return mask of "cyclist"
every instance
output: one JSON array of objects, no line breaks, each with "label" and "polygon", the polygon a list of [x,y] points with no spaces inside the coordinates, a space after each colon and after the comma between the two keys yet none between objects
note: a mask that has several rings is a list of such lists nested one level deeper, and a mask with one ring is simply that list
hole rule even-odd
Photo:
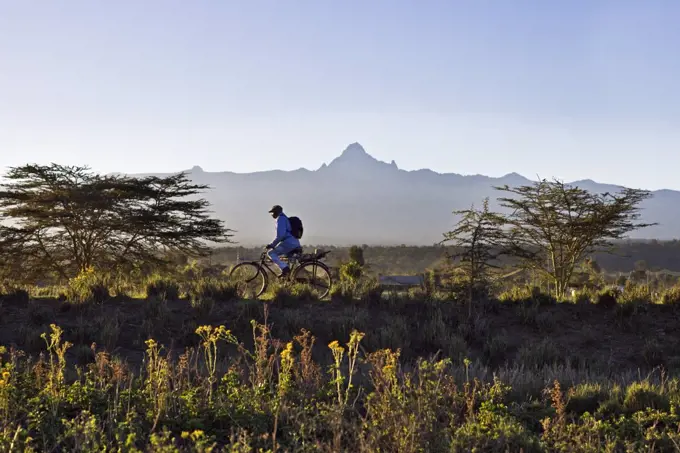
[{"label": "cyclist", "polygon": [[269,258],[280,268],[281,272],[280,278],[286,277],[290,273],[290,269],[287,263],[282,262],[279,257],[282,256],[287,256],[294,250],[300,248],[300,243],[298,239],[292,235],[290,222],[287,216],[283,212],[281,205],[275,205],[268,211],[276,221],[276,236],[274,240],[266,246]]}]

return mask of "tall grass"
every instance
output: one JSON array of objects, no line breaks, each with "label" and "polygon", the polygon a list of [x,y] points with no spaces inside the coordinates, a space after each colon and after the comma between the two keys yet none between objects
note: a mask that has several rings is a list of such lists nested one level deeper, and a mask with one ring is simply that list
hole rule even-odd
[{"label": "tall grass", "polygon": [[[528,369],[509,367],[496,374],[465,359],[462,363],[446,358],[421,359],[405,365],[398,350],[382,349],[369,353],[362,352],[363,333],[353,331],[345,343],[336,340],[327,345],[330,367],[325,370],[312,358],[313,336],[306,330],[286,344],[272,337],[270,327],[252,321],[253,348],[247,348],[224,326],[198,326],[195,346],[172,354],[152,338],[146,341],[143,367],[135,370],[105,351],[93,349],[93,360],[86,367],[70,373],[65,363],[72,345],[62,338],[62,329],[54,324],[43,335],[47,354],[33,361],[15,349],[0,348],[0,450],[9,452],[30,451],[217,451],[528,451],[674,451],[680,441],[680,417],[674,408],[680,398],[680,382],[661,373],[641,379],[625,375],[614,381],[555,365]],[[540,385],[541,392],[533,399],[520,396],[516,389]]]},{"label": "tall grass", "polygon": [[671,287],[658,293],[641,286],[580,292],[571,300],[558,301],[531,287],[516,287],[491,300],[474,301],[472,316],[456,294],[432,291],[382,296],[374,281],[339,283],[329,301],[317,301],[306,287],[273,285],[268,301],[238,301],[233,286],[216,277],[191,276],[184,279],[155,275],[141,282],[108,279],[89,269],[59,290],[40,289],[40,296],[64,291],[65,302],[31,299],[39,290],[5,287],[0,306],[4,338],[18,339],[0,347],[0,451],[108,451],[131,452],[154,451],[351,451],[355,452],[522,451],[676,451],[680,449],[680,380],[674,373],[680,370],[679,354],[672,353],[678,340],[670,328],[677,311],[680,290]]}]

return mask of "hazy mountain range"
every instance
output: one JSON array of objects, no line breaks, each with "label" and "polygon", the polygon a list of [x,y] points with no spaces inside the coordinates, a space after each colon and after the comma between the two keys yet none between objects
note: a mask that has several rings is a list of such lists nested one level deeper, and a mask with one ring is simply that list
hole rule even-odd
[{"label": "hazy mountain range", "polygon": [[[491,186],[531,184],[531,180],[513,172],[498,179],[481,175],[467,176],[450,173],[443,174],[428,170],[405,171],[398,168],[395,162],[382,162],[369,155],[359,143],[348,145],[339,157],[315,170],[300,169],[292,171],[275,170],[251,173],[208,172],[197,166],[187,171],[195,183],[211,185],[212,189],[203,195],[211,202],[215,215],[224,220],[227,226],[236,231],[233,239],[242,245],[263,245],[274,238],[274,223],[267,212],[273,204],[281,204],[288,215],[297,215],[302,219],[305,229],[303,244],[385,244],[430,245],[442,239],[442,233],[451,229],[456,220],[452,214],[453,210],[469,208],[472,203],[479,207],[484,197],[490,197],[493,210],[498,208],[494,201],[501,194]],[[642,206],[643,220],[660,224],[632,233],[631,238],[668,239],[680,237],[680,191],[658,190]],[[570,183],[598,193],[619,191],[620,186],[585,180]]]}]

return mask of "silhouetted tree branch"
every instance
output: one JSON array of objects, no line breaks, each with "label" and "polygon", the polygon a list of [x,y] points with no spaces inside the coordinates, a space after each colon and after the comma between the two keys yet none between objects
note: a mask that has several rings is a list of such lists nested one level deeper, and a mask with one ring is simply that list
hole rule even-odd
[{"label": "silhouetted tree branch", "polygon": [[618,194],[593,194],[582,188],[568,186],[559,181],[542,180],[534,184],[513,188],[506,186],[494,187],[511,195],[498,199],[502,206],[512,210],[505,218],[506,230],[506,245],[511,254],[521,259],[524,266],[542,272],[554,282],[557,297],[563,296],[573,274],[575,266],[589,254],[598,251],[612,251],[613,240],[621,239],[632,230],[655,225],[639,222],[639,203],[652,195],[649,191],[625,188]]},{"label": "silhouetted tree branch", "polygon": [[163,264],[166,252],[180,252],[188,255],[203,256],[209,252],[209,242],[218,243],[230,242],[230,231],[224,227],[222,221],[209,217],[207,209],[209,202],[196,196],[209,186],[192,184],[184,173],[163,177],[104,176],[91,172],[88,167],[30,164],[13,168],[4,176],[9,182],[2,184],[0,192],[0,253],[5,263],[34,277],[43,275],[49,271],[63,278],[68,278],[91,266],[106,268],[124,268],[137,261]]}]

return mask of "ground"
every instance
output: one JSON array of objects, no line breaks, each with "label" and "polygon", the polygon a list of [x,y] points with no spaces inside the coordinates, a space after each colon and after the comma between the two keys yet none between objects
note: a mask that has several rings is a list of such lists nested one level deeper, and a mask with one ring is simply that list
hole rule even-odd
[{"label": "ground", "polygon": [[[330,301],[306,301],[280,290],[271,300],[200,299],[180,300],[113,298],[97,303],[76,304],[52,298],[4,297],[0,307],[0,344],[8,348],[0,354],[0,448],[4,451],[92,451],[105,447],[115,452],[174,451],[209,452],[211,444],[228,451],[508,451],[675,451],[680,442],[680,417],[674,409],[680,402],[680,359],[679,304],[628,302],[614,305],[561,302],[539,295],[527,300],[492,300],[474,303],[471,317],[467,304],[439,295],[416,294],[354,299],[335,297]],[[57,339],[48,353],[42,333]],[[30,361],[15,352],[19,348],[35,358]],[[73,343],[60,359],[63,342]],[[229,332],[202,327],[224,325]],[[312,348],[304,330],[316,337]]]},{"label": "ground", "polygon": [[680,318],[680,307],[655,304],[628,304],[609,309],[589,304],[490,301],[476,306],[470,320],[466,305],[451,301],[431,301],[399,297],[376,302],[302,302],[291,298],[274,302],[229,300],[195,308],[186,300],[166,301],[135,299],[112,299],[102,304],[74,305],[54,299],[33,299],[29,301],[4,301],[0,310],[0,344],[16,347],[32,354],[45,350],[45,342],[40,336],[53,322],[64,330],[63,338],[74,344],[69,358],[78,363],[85,363],[93,358],[92,343],[135,364],[141,361],[147,338],[152,338],[169,349],[181,352],[187,347],[197,346],[199,338],[194,332],[199,325],[224,325],[248,346],[253,345],[251,319],[271,325],[273,337],[287,342],[305,328],[318,338],[314,352],[320,360],[328,360],[326,345],[333,340],[346,341],[353,328],[366,334],[363,346],[368,352],[384,348],[401,349],[403,359],[407,361],[439,353],[460,362],[467,357],[477,365],[493,369],[510,366],[554,366],[587,367],[591,376],[649,370],[661,365],[673,371],[680,366],[680,332],[677,328]]}]

